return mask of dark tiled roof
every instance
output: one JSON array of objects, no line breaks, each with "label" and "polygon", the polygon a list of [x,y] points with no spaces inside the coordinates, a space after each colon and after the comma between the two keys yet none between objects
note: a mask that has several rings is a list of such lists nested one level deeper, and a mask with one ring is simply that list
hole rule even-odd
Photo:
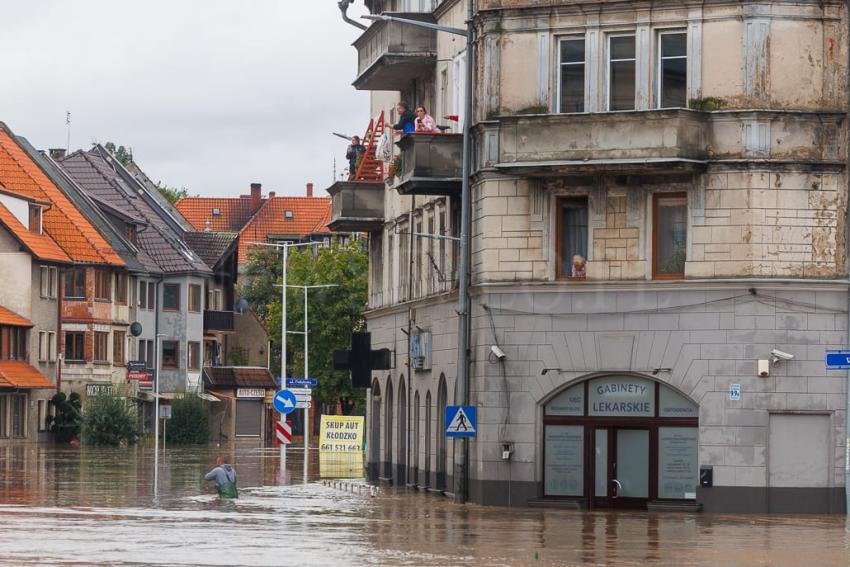
[{"label": "dark tiled roof", "polygon": [[86,218],[100,233],[124,261],[128,270],[132,272],[137,272],[159,273],[159,269],[149,256],[128,242],[122,233],[117,230],[101,212],[97,204],[50,158],[36,149],[23,137],[17,136],[18,141],[31,159],[36,162],[50,179],[74,204]]},{"label": "dark tiled roof", "polygon": [[268,369],[259,367],[204,367],[203,374],[205,386],[212,387],[228,387],[235,388],[244,387],[267,388],[275,389],[276,385]]},{"label": "dark tiled roof", "polygon": [[159,270],[165,273],[195,272],[210,273],[210,269],[206,265],[188,246],[166,221],[142,195],[147,190],[137,185],[128,183],[113,170],[103,157],[93,152],[78,151],[60,160],[61,165],[86,193],[111,207],[125,212],[131,216],[143,219],[149,224],[137,234],[137,243],[139,248],[147,253]]},{"label": "dark tiled roof", "polygon": [[184,236],[186,242],[201,258],[210,268],[214,268],[234,243],[238,236],[236,232],[187,232]]},{"label": "dark tiled roof", "polygon": [[141,185],[146,189],[147,193],[162,209],[166,210],[170,218],[179,225],[181,230],[186,231],[191,231],[196,229],[165,196],[158,190],[157,186],[135,161],[131,160],[125,167],[128,173]]}]

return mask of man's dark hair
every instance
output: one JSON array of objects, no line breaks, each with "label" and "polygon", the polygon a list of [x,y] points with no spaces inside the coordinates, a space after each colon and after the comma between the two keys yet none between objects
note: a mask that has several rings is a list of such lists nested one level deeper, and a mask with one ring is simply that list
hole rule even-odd
[{"label": "man's dark hair", "polygon": [[360,140],[359,136],[356,136],[356,135],[352,137],[352,141],[356,141],[359,142]]},{"label": "man's dark hair", "polygon": [[402,101],[397,103],[397,106],[401,106],[402,107],[407,111],[409,110],[410,106],[407,102]]}]

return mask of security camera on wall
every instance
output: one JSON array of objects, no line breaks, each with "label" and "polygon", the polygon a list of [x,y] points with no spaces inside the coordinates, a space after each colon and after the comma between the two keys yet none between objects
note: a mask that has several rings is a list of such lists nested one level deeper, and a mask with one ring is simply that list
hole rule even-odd
[{"label": "security camera on wall", "polygon": [[505,359],[506,358],[506,354],[505,353],[500,347],[496,345],[492,345],[491,348],[491,353],[500,361]]},{"label": "security camera on wall", "polygon": [[772,362],[775,366],[781,361],[789,361],[794,359],[795,355],[776,349],[771,350]]}]

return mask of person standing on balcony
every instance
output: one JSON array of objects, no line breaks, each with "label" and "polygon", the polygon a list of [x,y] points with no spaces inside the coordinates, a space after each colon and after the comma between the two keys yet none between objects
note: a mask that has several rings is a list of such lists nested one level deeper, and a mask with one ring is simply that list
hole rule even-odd
[{"label": "person standing on balcony", "polygon": [[366,147],[361,142],[358,136],[352,136],[351,143],[346,152],[346,158],[349,162],[349,178],[350,180],[354,178],[359,161],[366,151]]},{"label": "person standing on balcony", "polygon": [[415,133],[441,133],[433,117],[428,114],[424,106],[420,105],[416,107],[415,114],[416,114],[415,129]]},{"label": "person standing on balcony", "polygon": [[408,103],[404,102],[399,102],[396,107],[396,110],[399,117],[399,122],[393,125],[393,130],[397,133],[413,133],[416,129],[415,123],[416,117],[413,111],[410,110]]}]

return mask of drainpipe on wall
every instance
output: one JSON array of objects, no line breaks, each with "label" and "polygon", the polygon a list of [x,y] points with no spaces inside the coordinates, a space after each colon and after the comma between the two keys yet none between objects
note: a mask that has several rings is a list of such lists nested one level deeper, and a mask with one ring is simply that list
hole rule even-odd
[{"label": "drainpipe on wall", "polygon": [[62,363],[64,359],[64,333],[62,330],[62,302],[64,286],[65,268],[57,267],[57,321],[56,344],[57,355],[56,358],[56,392],[61,391],[61,385]]},{"label": "drainpipe on wall", "polygon": [[[850,515],[850,371],[848,371],[846,390],[845,421],[845,514]],[[846,153],[845,172],[845,183],[850,182],[850,173],[847,168],[850,167],[850,148],[848,148]],[[846,212],[848,221],[845,230],[845,249],[849,240],[847,231],[850,229],[850,206]],[[850,347],[850,289],[848,289],[848,344]],[[845,120],[845,133],[850,125],[850,97],[848,97],[848,108]],[[850,0],[847,0],[845,7],[845,18],[850,19]],[[850,52],[848,52],[848,57],[846,63],[850,70]],[[848,76],[848,93],[850,93],[850,76]],[[846,32],[850,35],[850,21]],[[850,279],[850,266],[848,266],[848,279]],[[849,257],[845,250],[845,258]]]},{"label": "drainpipe on wall", "polygon": [[351,3],[352,4],[354,0],[339,0],[338,5],[341,12],[342,18],[345,22],[364,31],[368,29],[366,26],[357,21],[353,20],[347,15],[347,10]]}]

